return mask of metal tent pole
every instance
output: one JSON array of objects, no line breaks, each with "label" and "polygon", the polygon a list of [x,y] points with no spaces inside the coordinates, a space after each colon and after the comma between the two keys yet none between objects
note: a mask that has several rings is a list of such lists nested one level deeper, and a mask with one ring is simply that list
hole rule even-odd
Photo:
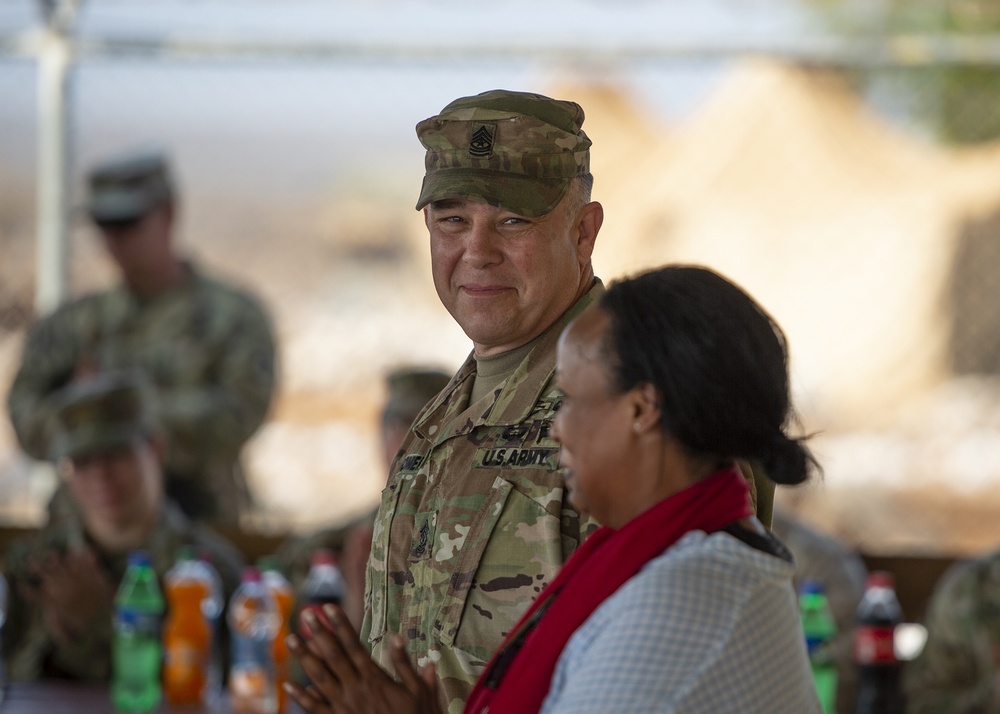
[{"label": "metal tent pole", "polygon": [[42,315],[52,311],[66,298],[68,278],[69,126],[67,93],[69,73],[72,61],[72,33],[78,0],[39,0],[45,22],[38,53],[38,154],[36,282],[35,303],[36,314]]}]

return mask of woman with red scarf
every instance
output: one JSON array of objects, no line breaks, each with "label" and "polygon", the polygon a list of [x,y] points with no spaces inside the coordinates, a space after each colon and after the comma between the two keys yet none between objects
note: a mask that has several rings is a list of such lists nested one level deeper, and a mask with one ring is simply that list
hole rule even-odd
[{"label": "woman with red scarf", "polygon": [[[785,337],[775,321],[743,291],[709,269],[671,265],[613,284],[597,303],[567,327],[558,348],[557,380],[565,396],[552,430],[561,447],[560,461],[573,505],[604,524],[575,553],[527,611],[483,672],[464,710],[476,714],[655,712],[819,712],[790,579],[795,567],[788,552],[753,516],[746,483],[735,464],[737,458],[757,461],[777,484],[803,483],[814,463],[804,446],[785,432],[790,413]],[[417,674],[397,639],[393,660],[400,681],[395,682],[368,658],[342,614],[331,608],[332,627],[320,630],[307,644],[295,639],[289,644],[313,682],[308,688],[290,687],[291,694],[307,712],[439,712],[431,663]]]}]

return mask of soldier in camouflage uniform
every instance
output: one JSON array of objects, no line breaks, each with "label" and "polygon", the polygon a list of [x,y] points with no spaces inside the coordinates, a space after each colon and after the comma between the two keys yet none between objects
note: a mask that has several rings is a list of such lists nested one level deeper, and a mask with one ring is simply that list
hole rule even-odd
[{"label": "soldier in camouflage uniform", "polygon": [[[342,525],[325,529],[288,541],[276,555],[278,565],[298,591],[308,572],[312,555],[319,548],[329,549],[338,555],[345,581],[346,591],[343,607],[352,624],[359,628],[363,611],[363,596],[365,576],[365,565],[371,546],[372,526],[376,513],[372,510]],[[386,376],[387,397],[381,412],[379,430],[382,453],[386,474],[413,422],[423,407],[449,383],[450,376],[443,371],[424,368],[398,368]]]},{"label": "soldier in camouflage uniform", "polygon": [[141,369],[157,387],[157,411],[168,439],[169,453],[165,467],[167,492],[189,516],[233,525],[251,502],[239,460],[240,448],[264,420],[275,383],[275,350],[268,318],[255,299],[246,293],[211,278],[175,254],[172,238],[175,211],[171,178],[163,155],[143,153],[112,161],[95,168],[89,176],[89,212],[103,236],[106,249],[119,268],[124,282],[116,288],[80,298],[38,322],[28,337],[22,362],[7,399],[12,425],[25,452],[38,459],[51,459],[54,394],[76,378],[104,370]]},{"label": "soldier in camouflage uniform", "polygon": [[433,276],[440,299],[473,342],[473,352],[442,393],[419,415],[393,464],[376,519],[366,587],[366,615],[361,634],[376,661],[390,670],[390,636],[401,634],[419,667],[435,661],[444,710],[460,712],[477,676],[502,639],[583,538],[589,526],[569,504],[558,468],[558,446],[549,433],[562,397],[553,382],[557,341],[564,326],[604,290],[593,271],[590,257],[603,219],[602,205],[590,200],[589,139],[581,128],[585,114],[577,104],[536,95],[498,90],[453,101],[438,115],[417,124],[417,134],[426,149],[426,173],[418,203],[429,229]]},{"label": "soldier in camouflage uniform", "polygon": [[916,714],[1000,714],[1000,550],[986,556],[954,565],[942,577],[931,599],[926,622],[928,637],[924,648],[918,658],[908,663],[904,679],[909,711]]},{"label": "soldier in camouflage uniform", "polygon": [[227,600],[238,582],[241,557],[235,549],[205,527],[192,524],[174,505],[164,499],[160,457],[164,451],[152,411],[151,396],[145,381],[129,374],[109,372],[73,383],[62,393],[53,408],[57,447],[72,507],[69,514],[35,536],[11,545],[3,568],[10,583],[10,607],[3,633],[3,646],[11,679],[25,681],[48,677],[104,681],[110,676],[113,596],[126,567],[127,553],[135,549],[147,550],[160,577],[172,565],[179,546],[190,545],[207,555],[221,576]]}]

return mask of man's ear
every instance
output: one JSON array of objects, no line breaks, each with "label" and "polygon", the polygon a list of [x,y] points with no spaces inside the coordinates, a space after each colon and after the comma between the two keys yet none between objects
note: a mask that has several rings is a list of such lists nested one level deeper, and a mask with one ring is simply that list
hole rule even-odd
[{"label": "man's ear", "polygon": [[577,217],[576,226],[577,233],[576,240],[578,255],[582,265],[587,265],[591,260],[597,236],[603,223],[604,215],[603,206],[598,202],[592,201],[581,208]]}]

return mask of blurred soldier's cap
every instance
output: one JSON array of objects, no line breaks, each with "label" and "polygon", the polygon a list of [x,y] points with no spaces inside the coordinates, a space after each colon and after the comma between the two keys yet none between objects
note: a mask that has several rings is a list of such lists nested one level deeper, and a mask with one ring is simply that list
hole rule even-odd
[{"label": "blurred soldier's cap", "polygon": [[141,375],[131,372],[107,372],[70,384],[59,396],[55,414],[56,428],[53,446],[53,457],[75,459],[85,456],[113,451],[153,435],[157,429],[151,385]]},{"label": "blurred soldier's cap", "polygon": [[452,376],[440,370],[420,368],[397,369],[386,376],[388,396],[383,409],[383,420],[396,419],[412,422],[424,406],[429,402],[449,383]]},{"label": "blurred soldier's cap", "polygon": [[553,210],[565,194],[573,178],[589,173],[589,149],[592,143],[583,131],[584,111],[578,104],[529,93],[495,90],[451,102],[440,113],[417,124],[416,133],[425,148],[425,176],[416,208],[420,209],[434,201],[452,198],[461,198],[486,202],[527,217],[540,217]]},{"label": "blurred soldier's cap", "polygon": [[125,223],[137,220],[157,206],[166,202],[172,197],[173,189],[168,162],[162,152],[154,150],[146,150],[108,160],[94,167],[88,174],[89,195],[87,208],[91,218],[98,223]]}]

